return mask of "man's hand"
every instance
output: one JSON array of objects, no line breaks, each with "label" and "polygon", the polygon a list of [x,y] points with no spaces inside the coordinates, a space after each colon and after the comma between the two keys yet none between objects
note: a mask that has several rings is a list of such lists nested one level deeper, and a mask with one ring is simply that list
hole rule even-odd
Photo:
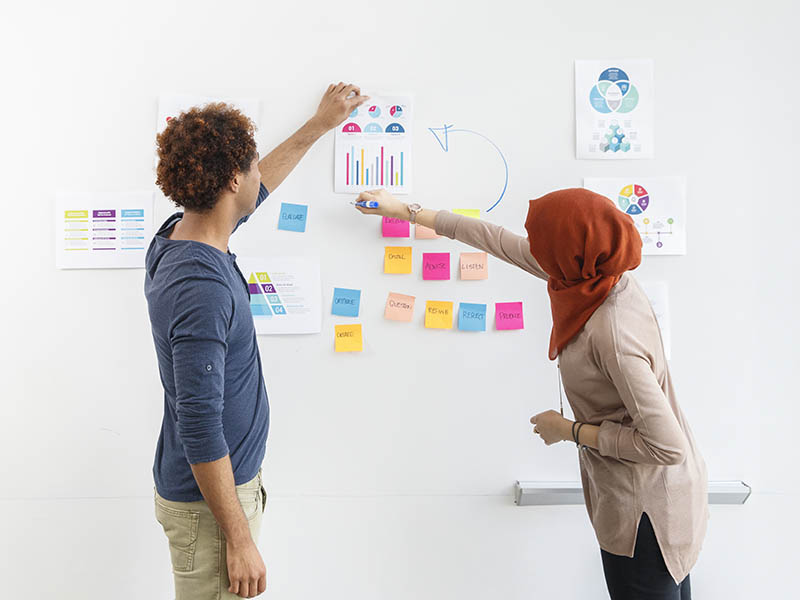
[{"label": "man's hand", "polygon": [[243,546],[237,546],[230,541],[226,541],[227,555],[227,565],[230,584],[228,591],[238,595],[243,598],[252,598],[264,592],[266,587],[266,569],[258,548],[252,540],[248,539]]},{"label": "man's hand", "polygon": [[325,132],[335,127],[343,122],[353,110],[368,100],[369,96],[362,96],[359,87],[351,84],[345,84],[339,81],[339,84],[332,84],[328,87],[321,100],[317,110],[312,120]]}]

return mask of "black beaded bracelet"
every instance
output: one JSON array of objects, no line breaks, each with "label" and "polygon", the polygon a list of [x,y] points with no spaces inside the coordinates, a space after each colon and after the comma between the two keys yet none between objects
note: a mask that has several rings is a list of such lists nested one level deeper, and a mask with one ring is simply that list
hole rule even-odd
[{"label": "black beaded bracelet", "polygon": [[575,437],[576,445],[580,450],[581,445],[579,441],[580,432],[582,427],[583,427],[584,423],[580,423],[577,430],[576,436]]},{"label": "black beaded bracelet", "polygon": [[577,446],[577,440],[575,432],[575,428],[578,423],[577,421],[574,421],[572,425],[571,431],[573,440],[576,444]]}]

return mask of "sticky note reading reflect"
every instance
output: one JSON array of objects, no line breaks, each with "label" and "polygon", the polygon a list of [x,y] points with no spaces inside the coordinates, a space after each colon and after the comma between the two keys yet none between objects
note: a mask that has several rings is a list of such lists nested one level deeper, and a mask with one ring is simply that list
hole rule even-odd
[{"label": "sticky note reading reflect", "polygon": [[335,352],[361,352],[363,348],[362,328],[361,324],[350,324],[346,325],[335,325]]},{"label": "sticky note reading reflect", "polygon": [[400,321],[408,322],[412,321],[415,302],[415,297],[396,293],[389,293],[386,304],[384,315],[386,319]]},{"label": "sticky note reading reflect", "polygon": [[461,280],[479,280],[488,279],[488,260],[486,252],[466,252],[460,254],[460,274]]},{"label": "sticky note reading reflect", "polygon": [[401,237],[406,238],[410,236],[410,225],[408,221],[400,219],[394,218],[383,217],[382,222],[382,233],[383,237]]},{"label": "sticky note reading reflect", "polygon": [[450,280],[450,253],[423,253],[423,280]]},{"label": "sticky note reading reflect", "polygon": [[441,301],[426,301],[425,326],[427,328],[452,329],[453,313],[453,303]]},{"label": "sticky note reading reflect", "polygon": [[471,218],[480,219],[480,209],[455,209],[451,212],[461,215],[466,216]]},{"label": "sticky note reading reflect", "polygon": [[278,229],[282,230],[300,232],[304,232],[306,228],[308,205],[285,203],[281,204]]},{"label": "sticky note reading reflect", "polygon": [[460,303],[458,317],[458,329],[464,331],[486,331],[486,316],[487,304]]},{"label": "sticky note reading reflect", "polygon": [[357,290],[342,288],[334,288],[334,293],[332,303],[332,314],[340,316],[357,317],[359,313],[361,291]]},{"label": "sticky note reading reflect", "polygon": [[496,330],[515,330],[524,328],[523,321],[523,306],[522,302],[511,302],[507,303],[496,303]]},{"label": "sticky note reading reflect", "polygon": [[435,230],[416,223],[415,228],[415,239],[436,239],[440,237],[435,231]]},{"label": "sticky note reading reflect", "polygon": [[412,247],[385,247],[384,272],[388,274],[410,274],[412,271]]}]

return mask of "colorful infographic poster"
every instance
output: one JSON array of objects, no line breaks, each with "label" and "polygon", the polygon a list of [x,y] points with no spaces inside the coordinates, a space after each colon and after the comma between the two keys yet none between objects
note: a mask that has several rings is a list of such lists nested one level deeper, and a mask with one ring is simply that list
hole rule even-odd
[{"label": "colorful infographic poster", "polygon": [[337,128],[335,136],[335,193],[357,193],[368,189],[383,188],[399,195],[412,192],[412,102],[410,96],[378,96],[354,110],[346,121]]},{"label": "colorful infographic poster", "polygon": [[98,194],[62,194],[57,197],[55,207],[56,263],[58,269],[125,268],[144,268],[146,250],[153,235],[153,192],[138,192],[132,193]]},{"label": "colorful infographic poster", "polygon": [[653,61],[645,59],[629,60],[575,60],[576,125],[576,153],[578,159],[597,159],[602,160],[625,159],[649,159],[654,157],[654,102]]},{"label": "colorful infographic poster", "polygon": [[623,178],[584,178],[584,187],[607,197],[612,200],[619,209],[632,217],[642,237],[644,255],[683,255],[687,253],[686,224],[686,180],[682,177],[631,177]]}]

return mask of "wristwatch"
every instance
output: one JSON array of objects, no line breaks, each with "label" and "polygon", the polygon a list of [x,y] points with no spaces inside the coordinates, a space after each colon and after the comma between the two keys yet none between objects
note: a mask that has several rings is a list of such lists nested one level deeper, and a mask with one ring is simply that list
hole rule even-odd
[{"label": "wristwatch", "polygon": [[417,215],[422,209],[421,205],[417,203],[408,204],[407,207],[410,213],[410,217],[409,221],[412,223],[416,223],[416,219]]}]

